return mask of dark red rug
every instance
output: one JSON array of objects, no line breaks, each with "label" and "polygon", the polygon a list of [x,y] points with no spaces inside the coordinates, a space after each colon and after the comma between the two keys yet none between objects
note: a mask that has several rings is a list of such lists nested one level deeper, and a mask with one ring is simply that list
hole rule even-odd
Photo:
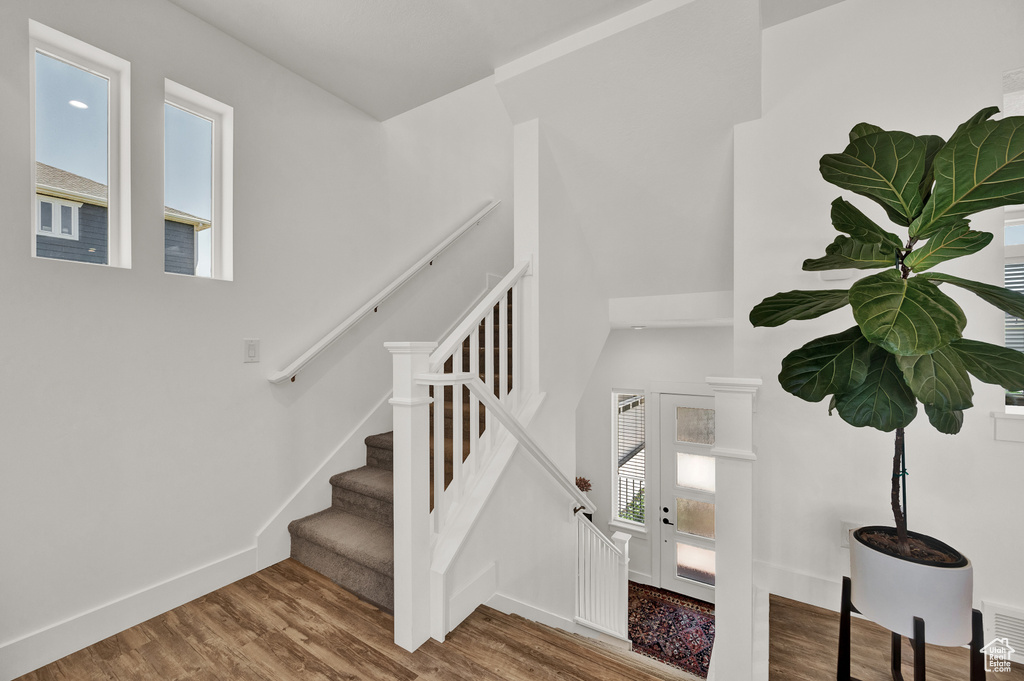
[{"label": "dark red rug", "polygon": [[707,677],[715,632],[714,605],[655,587],[629,582],[629,601],[628,632],[633,651],[699,676],[703,678]]}]

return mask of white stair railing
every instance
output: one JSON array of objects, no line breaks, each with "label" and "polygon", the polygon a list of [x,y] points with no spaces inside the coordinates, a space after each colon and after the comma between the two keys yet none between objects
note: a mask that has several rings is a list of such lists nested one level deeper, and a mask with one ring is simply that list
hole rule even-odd
[{"label": "white stair railing", "polygon": [[446,632],[444,577],[431,569],[436,548],[459,533],[445,533],[457,519],[456,528],[465,528],[471,505],[462,505],[483,477],[495,452],[511,438],[562,491],[577,513],[577,582],[576,621],[610,636],[626,639],[628,571],[628,536],[617,532],[611,541],[578,512],[595,510],[592,504],[539,447],[513,413],[529,397],[522,394],[521,308],[523,280],[531,270],[529,261],[517,265],[441,343],[387,343],[394,363],[394,508],[395,642],[407,650],[416,650],[433,632],[440,641]]},{"label": "white stair railing", "polygon": [[628,615],[628,544],[630,535],[622,532],[615,532],[610,540],[588,519],[581,512],[575,515],[577,535],[576,621],[598,631],[628,641],[627,619]]}]

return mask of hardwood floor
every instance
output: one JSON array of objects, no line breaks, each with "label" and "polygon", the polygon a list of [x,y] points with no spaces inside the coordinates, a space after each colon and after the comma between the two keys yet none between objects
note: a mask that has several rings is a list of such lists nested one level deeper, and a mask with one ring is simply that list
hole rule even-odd
[{"label": "hardwood floor", "polygon": [[[835,679],[839,617],[837,613],[772,595],[770,599],[770,620],[769,677],[771,681],[823,681]],[[855,617],[852,621],[851,674],[861,681],[892,681],[889,670],[890,633],[874,623]],[[964,648],[952,648],[927,645],[925,654],[927,681],[966,681],[969,677],[969,651]],[[1014,664],[1011,673],[987,673],[986,681],[1024,681],[1024,667]],[[913,680],[913,651],[905,638],[902,649],[903,675],[906,681]]]},{"label": "hardwood floor", "polygon": [[[631,654],[610,650],[598,643],[481,606],[440,644],[431,640],[412,654],[392,644],[393,617],[359,600],[320,575],[290,559],[262,571],[23,676],[20,681],[217,681],[240,679],[248,681],[335,680],[406,681],[670,681],[694,677]],[[772,595],[770,602],[770,681],[827,681],[835,678],[838,614]],[[852,673],[862,681],[889,681],[889,632],[865,620],[853,619]],[[928,646],[928,681],[965,681],[968,677],[968,650]],[[988,681],[1024,681],[1024,669],[1016,665],[1011,673],[987,674]],[[908,643],[903,644],[904,677],[911,681],[913,655]]]},{"label": "hardwood floor", "polygon": [[499,681],[608,680],[666,681],[692,678],[652,661],[604,649],[589,641],[486,608],[478,609],[440,644],[431,640],[413,654],[394,645],[392,617],[363,602],[297,562],[290,559],[141,624],[21,677],[22,681],[152,680],[175,681],[243,679],[247,681],[343,680]]}]

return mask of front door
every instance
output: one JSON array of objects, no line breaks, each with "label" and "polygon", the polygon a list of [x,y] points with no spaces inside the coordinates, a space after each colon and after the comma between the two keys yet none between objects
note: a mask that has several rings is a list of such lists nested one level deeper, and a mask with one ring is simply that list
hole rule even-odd
[{"label": "front door", "polygon": [[715,434],[714,397],[662,394],[660,420],[661,483],[660,506],[657,510],[660,533],[660,587],[713,603],[715,576],[715,458],[711,455]]}]

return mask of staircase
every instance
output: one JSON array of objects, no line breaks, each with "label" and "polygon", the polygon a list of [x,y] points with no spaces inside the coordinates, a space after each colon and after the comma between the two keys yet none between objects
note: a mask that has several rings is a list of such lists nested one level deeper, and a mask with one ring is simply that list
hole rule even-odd
[{"label": "staircase", "polygon": [[393,613],[394,603],[393,488],[392,464],[393,448],[391,432],[366,437],[366,466],[331,476],[332,494],[332,507],[290,523],[288,527],[291,537],[291,557],[327,577],[361,599]]},{"label": "staircase", "polygon": [[[332,487],[332,507],[292,522],[288,526],[291,537],[291,557],[325,576],[361,599],[389,612],[394,608],[393,487],[393,434],[389,432],[366,437],[366,466],[332,476],[330,480]],[[445,488],[453,479],[453,434],[455,429],[453,387],[444,388],[444,414]],[[471,410],[468,389],[460,387],[466,393],[461,402],[462,454],[464,461],[470,454]],[[433,508],[434,405],[430,406],[430,508]],[[479,358],[480,378],[486,380],[484,343],[486,328],[482,322],[478,331],[480,342]],[[470,367],[470,345],[467,339],[462,348],[462,366]],[[511,390],[512,348],[508,342],[507,383]],[[481,405],[479,412],[479,435],[485,431],[485,412]],[[445,372],[452,372],[454,362],[451,356],[444,365]],[[495,350],[494,366],[496,374],[500,365]],[[510,338],[512,332],[510,322],[507,332]],[[496,323],[493,335],[499,335]]]}]

